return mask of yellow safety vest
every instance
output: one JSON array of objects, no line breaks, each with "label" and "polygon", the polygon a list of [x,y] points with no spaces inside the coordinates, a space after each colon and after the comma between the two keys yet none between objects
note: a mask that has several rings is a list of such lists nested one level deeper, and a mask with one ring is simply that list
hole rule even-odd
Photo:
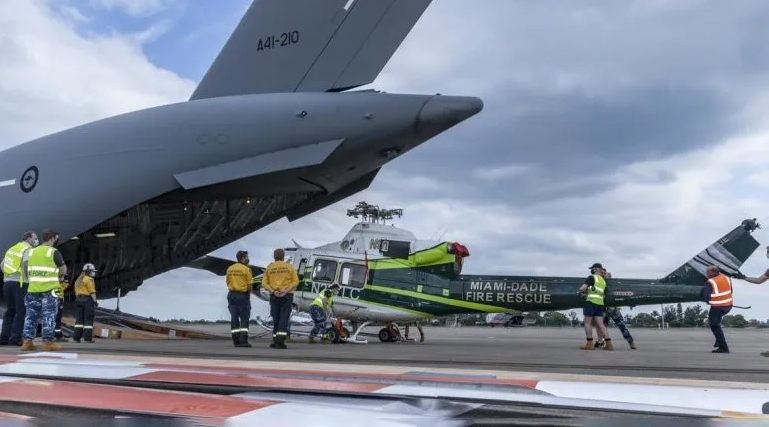
[{"label": "yellow safety vest", "polygon": [[[7,277],[17,273],[21,275],[21,268],[24,252],[32,246],[25,241],[21,241],[10,248],[5,254],[2,270],[5,277]],[[20,277],[20,284],[24,279]]]},{"label": "yellow safety vest", "polygon": [[56,265],[54,256],[57,249],[51,246],[41,245],[30,250],[28,262],[29,284],[28,293],[41,293],[50,291],[59,288],[60,284],[58,276],[59,269]]},{"label": "yellow safety vest", "polygon": [[318,295],[311,305],[318,306],[324,309],[328,308],[333,302],[334,294],[332,293],[327,298],[325,294],[327,290],[322,290]]},{"label": "yellow safety vest", "polygon": [[593,275],[594,281],[594,285],[589,287],[586,299],[588,301],[598,305],[604,305],[604,300],[606,285],[606,283],[603,277],[599,275]]}]

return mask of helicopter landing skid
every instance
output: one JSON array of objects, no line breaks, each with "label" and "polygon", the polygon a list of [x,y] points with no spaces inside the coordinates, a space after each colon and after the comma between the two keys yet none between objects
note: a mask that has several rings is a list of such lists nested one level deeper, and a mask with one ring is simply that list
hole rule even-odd
[{"label": "helicopter landing skid", "polygon": [[351,337],[349,337],[343,338],[344,341],[348,343],[359,344],[368,344],[368,340],[358,340],[357,338],[361,331],[367,326],[373,322],[369,321],[366,321],[357,328]]}]

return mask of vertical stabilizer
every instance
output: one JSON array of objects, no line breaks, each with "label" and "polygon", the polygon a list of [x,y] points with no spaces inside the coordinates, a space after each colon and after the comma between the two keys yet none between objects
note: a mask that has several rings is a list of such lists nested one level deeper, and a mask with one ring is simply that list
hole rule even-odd
[{"label": "vertical stabilizer", "polygon": [[281,92],[310,91],[340,91],[368,84],[374,81],[429,5],[433,0],[254,0],[251,5],[193,94],[190,100],[236,95]]},{"label": "vertical stabilizer", "polygon": [[760,226],[755,219],[746,219],[737,227],[717,241],[710,245],[673,272],[660,281],[664,283],[675,283],[697,285],[702,285],[705,280],[705,270],[710,265],[716,265],[725,273],[730,275],[736,273],[758,247],[760,243],[750,234]]}]

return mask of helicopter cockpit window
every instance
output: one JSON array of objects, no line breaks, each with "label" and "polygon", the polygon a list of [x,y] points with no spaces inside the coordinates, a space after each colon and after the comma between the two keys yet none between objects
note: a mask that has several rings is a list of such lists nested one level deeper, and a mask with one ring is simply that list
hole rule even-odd
[{"label": "helicopter cockpit window", "polygon": [[312,277],[313,281],[326,282],[333,282],[336,276],[337,264],[335,261],[321,259],[317,259],[314,265]]},{"label": "helicopter cockpit window", "polygon": [[363,288],[366,278],[366,267],[362,265],[349,263],[343,263],[340,278],[340,285],[356,288]]}]

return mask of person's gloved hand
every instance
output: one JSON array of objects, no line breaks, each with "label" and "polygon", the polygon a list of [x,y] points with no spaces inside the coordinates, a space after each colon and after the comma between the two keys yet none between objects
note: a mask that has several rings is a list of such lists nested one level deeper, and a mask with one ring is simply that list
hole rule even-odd
[{"label": "person's gloved hand", "polygon": [[742,273],[738,271],[731,276],[737,279],[744,279],[746,276]]}]

